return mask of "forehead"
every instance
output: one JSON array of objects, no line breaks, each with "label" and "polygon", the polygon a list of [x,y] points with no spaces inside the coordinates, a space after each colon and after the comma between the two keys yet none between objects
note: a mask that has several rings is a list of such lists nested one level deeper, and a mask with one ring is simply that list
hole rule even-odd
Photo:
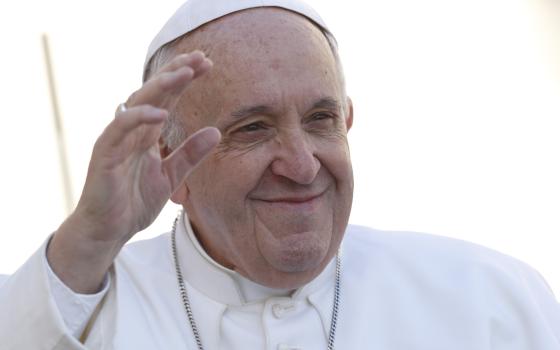
[{"label": "forehead", "polygon": [[326,39],[317,25],[309,19],[299,14],[282,8],[272,7],[262,7],[243,10],[221,17],[198,28],[179,41],[177,46],[180,51],[191,48],[202,48],[208,54],[216,56],[237,48],[249,47],[254,45],[266,47],[268,43],[280,38],[302,39],[309,42],[311,40],[329,47]]},{"label": "forehead", "polygon": [[301,15],[280,8],[257,8],[238,12],[225,16],[198,29],[177,44],[175,53],[189,52],[196,49],[202,49],[214,62],[214,67],[210,73],[196,82],[196,88],[186,90],[185,97],[192,104],[208,104],[207,108],[218,106],[226,108],[236,108],[245,104],[277,104],[295,98],[304,103],[303,99],[329,97],[342,91],[340,81],[334,56],[325,37],[315,24]]}]

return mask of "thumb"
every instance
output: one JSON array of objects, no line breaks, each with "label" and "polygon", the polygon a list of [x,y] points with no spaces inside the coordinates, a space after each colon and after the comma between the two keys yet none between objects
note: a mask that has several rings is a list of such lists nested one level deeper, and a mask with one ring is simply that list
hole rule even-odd
[{"label": "thumb", "polygon": [[187,175],[205,158],[220,141],[221,135],[218,129],[213,127],[207,127],[198,131],[186,139],[179,147],[163,160],[163,170],[168,177],[171,191],[172,194],[182,182]]}]

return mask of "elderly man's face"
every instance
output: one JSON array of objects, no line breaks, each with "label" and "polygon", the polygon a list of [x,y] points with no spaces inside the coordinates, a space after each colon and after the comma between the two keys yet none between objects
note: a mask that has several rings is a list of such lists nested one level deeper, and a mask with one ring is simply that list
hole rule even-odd
[{"label": "elderly man's face", "polygon": [[319,30],[305,18],[282,9],[263,8],[244,11],[224,17],[200,29],[176,49],[182,53],[202,48],[214,62],[213,70],[189,87],[179,104],[178,110],[189,134],[203,126],[213,125],[221,130],[223,138],[216,150],[186,179],[186,186],[173,195],[175,200],[184,204],[199,240],[210,255],[220,263],[263,285],[281,288],[295,288],[307,282],[321,272],[337,251],[347,224],[352,200],[353,179],[346,133],[352,122],[351,107],[345,96],[335,60],[326,40]]}]

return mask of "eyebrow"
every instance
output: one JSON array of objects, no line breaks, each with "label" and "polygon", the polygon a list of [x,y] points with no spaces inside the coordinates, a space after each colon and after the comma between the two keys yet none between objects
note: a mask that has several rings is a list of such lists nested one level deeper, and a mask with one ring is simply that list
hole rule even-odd
[{"label": "eyebrow", "polygon": [[315,102],[312,108],[313,109],[323,109],[334,110],[338,111],[341,109],[341,105],[339,101],[333,98],[329,97],[324,97]]},{"label": "eyebrow", "polygon": [[269,106],[265,105],[256,105],[254,106],[244,107],[231,113],[231,116],[237,118],[242,118],[250,115],[259,114],[270,114],[273,112],[273,108]]},{"label": "eyebrow", "polygon": [[[255,105],[253,106],[243,107],[231,113],[231,116],[235,118],[241,118],[252,115],[259,114],[273,114],[274,108],[270,106],[266,105]],[[340,111],[341,106],[340,102],[335,99],[331,97],[324,97],[315,102],[310,109],[324,109]]]}]

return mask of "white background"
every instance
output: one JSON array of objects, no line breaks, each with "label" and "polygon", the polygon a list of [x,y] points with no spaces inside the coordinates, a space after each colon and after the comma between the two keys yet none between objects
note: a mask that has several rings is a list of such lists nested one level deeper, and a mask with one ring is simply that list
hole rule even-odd
[{"label": "white background", "polygon": [[[560,291],[560,261],[558,239],[560,232],[560,1],[551,0],[423,0],[311,1],[337,36],[347,77],[348,91],[355,103],[355,121],[350,137],[356,184],[352,222],[380,228],[422,231],[472,241],[520,258],[541,271],[558,295]],[[51,39],[56,80],[67,141],[75,201],[79,198],[93,142],[112,117],[116,106],[139,86],[146,47],[167,18],[180,4],[181,0],[165,1],[94,1],[32,0],[0,3],[0,45],[1,161],[0,184],[2,229],[0,235],[0,273],[12,273],[66,217],[59,162],[40,37],[44,31]],[[137,237],[144,238],[169,230],[177,208],[168,206],[154,225]]]}]

